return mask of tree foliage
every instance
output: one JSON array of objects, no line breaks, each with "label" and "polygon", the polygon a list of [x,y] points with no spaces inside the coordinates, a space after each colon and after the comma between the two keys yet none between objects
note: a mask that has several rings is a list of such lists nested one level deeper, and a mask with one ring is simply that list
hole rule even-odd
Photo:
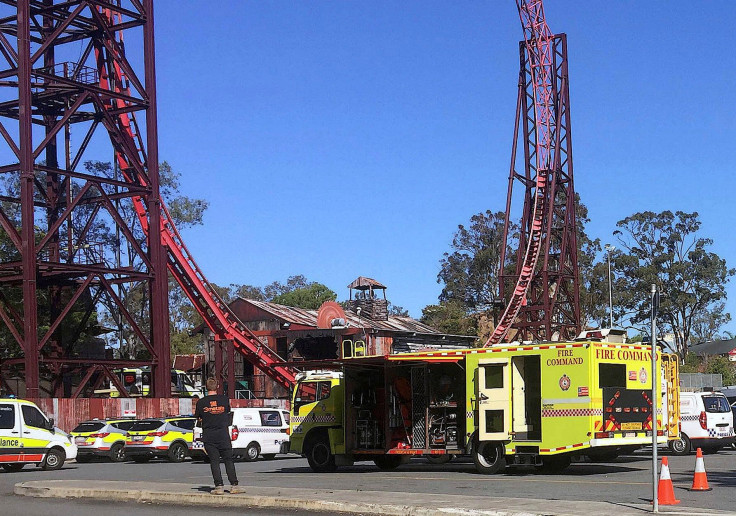
[{"label": "tree foliage", "polygon": [[617,317],[629,319],[634,325],[650,320],[650,287],[655,283],[662,294],[658,323],[658,332],[673,334],[677,353],[684,357],[692,337],[696,335],[700,338],[712,332],[730,320],[730,314],[725,313],[726,285],[736,270],[728,267],[725,260],[709,250],[713,240],[698,236],[701,224],[697,213],[663,211],[659,213],[647,211],[634,214],[618,222],[616,234],[623,250],[614,257],[616,276],[615,285]]},{"label": "tree foliage", "polygon": [[478,335],[477,321],[475,317],[468,314],[465,306],[459,300],[450,300],[434,305],[428,305],[422,311],[421,322],[444,333],[459,335]]},{"label": "tree foliage", "polygon": [[[439,297],[440,303],[454,301],[453,307],[462,306],[465,311],[484,310],[491,306],[496,299],[499,291],[499,277],[501,248],[506,244],[503,240],[505,214],[501,212],[494,213],[488,210],[471,216],[469,226],[459,225],[450,246],[451,252],[445,253],[440,263],[441,269],[436,280],[444,285]],[[509,231],[513,233],[517,229],[515,225]]]},{"label": "tree foliage", "polygon": [[272,299],[271,302],[283,305],[308,309],[318,309],[325,301],[333,301],[337,298],[337,294],[323,284],[313,282],[302,288],[297,288],[293,290],[279,294]]},{"label": "tree foliage", "polygon": [[577,256],[579,275],[579,297],[581,309],[581,324],[586,325],[592,324],[596,326],[604,318],[607,301],[608,284],[606,279],[607,275],[607,262],[597,262],[596,258],[601,250],[601,244],[598,238],[593,239],[587,234],[586,227],[590,220],[587,206],[581,201],[579,196],[576,192],[576,238],[578,250]]}]

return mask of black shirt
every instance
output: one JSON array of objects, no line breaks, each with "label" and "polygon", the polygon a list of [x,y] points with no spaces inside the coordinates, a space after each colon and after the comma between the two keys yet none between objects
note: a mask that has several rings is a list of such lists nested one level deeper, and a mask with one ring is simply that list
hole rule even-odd
[{"label": "black shirt", "polygon": [[230,437],[228,429],[232,422],[232,415],[228,397],[224,395],[208,395],[198,400],[196,406],[195,417],[201,421],[202,431],[202,440],[206,443],[230,443]]}]

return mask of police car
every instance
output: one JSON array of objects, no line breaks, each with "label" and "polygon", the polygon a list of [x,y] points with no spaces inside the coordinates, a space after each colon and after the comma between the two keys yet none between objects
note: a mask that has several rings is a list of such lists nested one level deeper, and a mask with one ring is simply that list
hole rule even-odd
[{"label": "police car", "polygon": [[100,420],[96,419],[82,422],[72,430],[71,434],[78,449],[77,462],[86,462],[95,457],[101,457],[108,458],[114,462],[120,462],[125,460],[124,448],[127,431],[136,423],[136,419],[116,419]]},{"label": "police car", "polygon": [[2,398],[0,402],[0,466],[7,471],[18,471],[28,464],[35,464],[46,470],[55,470],[61,468],[66,460],[74,459],[77,455],[77,447],[70,436],[61,430],[54,427],[54,421],[46,417],[35,404],[29,401],[11,398]]},{"label": "police car", "polygon": [[125,457],[137,462],[146,462],[155,457],[167,458],[170,462],[181,462],[189,456],[193,445],[193,433],[195,418],[188,416],[176,416],[178,417],[144,419],[136,421],[127,432],[124,450]]},{"label": "police car", "polygon": [[677,455],[685,455],[700,447],[704,452],[715,452],[723,447],[731,446],[736,438],[736,434],[734,430],[734,417],[727,399],[723,393],[711,390],[699,392],[680,392],[680,404],[681,430],[679,439],[670,442],[671,451]]}]

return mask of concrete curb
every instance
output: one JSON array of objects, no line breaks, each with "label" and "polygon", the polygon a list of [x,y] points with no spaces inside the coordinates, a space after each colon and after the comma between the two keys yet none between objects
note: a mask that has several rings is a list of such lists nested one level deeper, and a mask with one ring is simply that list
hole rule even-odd
[{"label": "concrete curb", "polygon": [[452,515],[475,516],[538,516],[538,513],[488,510],[481,511],[458,508],[428,508],[405,505],[319,500],[307,500],[276,496],[265,496],[245,494],[215,496],[208,493],[188,493],[139,489],[106,489],[48,485],[52,482],[24,482],[15,485],[14,490],[15,495],[42,498],[80,498],[122,502],[151,503],[194,506],[229,507],[251,507],[281,509],[295,509],[319,512],[339,512],[349,514],[364,514],[394,516],[445,516]]},{"label": "concrete curb", "polygon": [[[217,496],[200,490],[196,485],[171,483],[159,484],[152,488],[150,483],[105,481],[32,481],[19,483],[14,486],[15,495],[42,498],[61,498],[92,499],[110,502],[129,502],[174,505],[218,507],[255,507],[263,509],[296,510],[350,514],[400,516],[537,516],[557,514],[606,514],[629,515],[646,514],[650,507],[643,505],[624,506],[602,502],[567,502],[556,500],[554,509],[549,506],[549,501],[524,499],[480,497],[472,499],[456,495],[422,495],[418,498],[407,493],[386,493],[337,490],[323,491],[295,488],[259,488],[244,486],[251,493]],[[693,509],[668,507],[663,512],[681,514],[728,514],[720,511],[698,511]],[[410,503],[396,503],[396,499]]]}]

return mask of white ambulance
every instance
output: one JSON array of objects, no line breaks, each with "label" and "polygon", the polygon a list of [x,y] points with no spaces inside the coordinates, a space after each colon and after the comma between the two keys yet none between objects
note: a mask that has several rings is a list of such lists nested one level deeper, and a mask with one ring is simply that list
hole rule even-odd
[{"label": "white ambulance", "polygon": [[18,471],[28,464],[35,464],[47,470],[55,470],[61,468],[66,460],[74,459],[77,455],[77,446],[73,443],[73,438],[61,430],[54,427],[54,420],[46,417],[35,404],[29,401],[11,398],[0,399],[0,466],[7,471]]},{"label": "white ambulance", "polygon": [[723,447],[731,445],[735,440],[733,413],[726,397],[723,393],[714,391],[705,391],[701,392],[680,392],[680,413],[681,427],[680,438],[669,443],[673,454],[684,455],[701,448],[704,452],[714,452]]}]

